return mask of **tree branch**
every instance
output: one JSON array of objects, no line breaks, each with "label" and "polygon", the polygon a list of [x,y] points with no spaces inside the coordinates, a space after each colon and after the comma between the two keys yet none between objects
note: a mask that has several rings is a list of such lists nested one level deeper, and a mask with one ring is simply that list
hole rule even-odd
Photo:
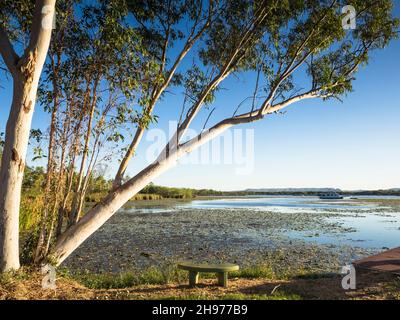
[{"label": "tree branch", "polygon": [[[32,53],[35,52],[37,57],[36,63],[42,65],[46,58],[48,50],[48,40],[51,35],[52,31],[52,22],[54,17],[55,11],[55,4],[56,0],[35,0],[35,10],[34,14],[33,21],[30,33],[30,38],[28,46],[25,50],[24,55],[20,58],[19,64],[23,63],[27,59],[29,59]],[[45,23],[50,23],[46,26]]]},{"label": "tree branch", "polygon": [[6,31],[1,25],[0,27],[0,52],[7,67],[10,72],[10,73],[14,75],[17,71],[16,64],[19,59],[19,57],[16,53],[10,41]]}]

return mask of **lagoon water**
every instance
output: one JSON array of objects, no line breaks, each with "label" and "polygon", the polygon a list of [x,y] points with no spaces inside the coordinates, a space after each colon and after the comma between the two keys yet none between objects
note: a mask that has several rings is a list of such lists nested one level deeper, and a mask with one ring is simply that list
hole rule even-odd
[{"label": "lagoon water", "polygon": [[[317,215],[319,214],[334,213],[334,217],[326,218],[328,222],[339,223],[347,232],[323,234],[312,231],[314,230],[296,231],[290,230],[286,231],[286,235],[292,238],[326,244],[358,246],[357,247],[378,249],[389,248],[400,246],[400,207],[391,207],[379,206],[373,202],[363,201],[372,199],[381,200],[400,199],[400,197],[378,196],[360,196],[356,199],[346,198],[339,200],[322,200],[317,197],[285,196],[267,196],[263,197],[249,197],[229,198],[213,200],[195,200],[183,206],[184,208],[219,209],[250,209],[255,211],[254,214],[261,210],[283,213],[292,213],[311,212]],[[255,232],[254,237],[258,237]]]},{"label": "lagoon water", "polygon": [[[282,208],[317,209],[349,209],[353,208],[347,201],[339,200],[322,200],[317,197],[294,197],[287,196],[285,197],[253,197],[231,198],[212,200],[194,200],[189,205],[190,207],[199,208],[249,208],[263,210],[275,210],[275,207]],[[370,208],[375,207],[372,205],[359,205],[358,208]]]},{"label": "lagoon water", "polygon": [[359,199],[324,200],[314,197],[278,196],[280,197],[262,196],[260,197],[231,197],[208,200],[199,198],[192,201],[185,200],[135,201],[126,206],[79,248],[67,263],[71,268],[117,272],[134,267],[143,268],[157,262],[195,259],[201,261],[238,261],[242,266],[262,263],[268,255],[274,252],[284,260],[278,268],[295,264],[301,267],[313,265],[324,270],[335,270],[342,265],[386,248],[400,247],[400,197],[392,198],[384,197],[356,197]]}]

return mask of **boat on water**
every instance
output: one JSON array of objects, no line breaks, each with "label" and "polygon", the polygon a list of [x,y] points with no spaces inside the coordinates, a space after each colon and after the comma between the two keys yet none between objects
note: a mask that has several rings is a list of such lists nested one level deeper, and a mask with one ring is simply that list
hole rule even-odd
[{"label": "boat on water", "polygon": [[325,193],[321,193],[319,196],[320,199],[343,199],[343,196],[340,195],[336,192],[323,192]]}]

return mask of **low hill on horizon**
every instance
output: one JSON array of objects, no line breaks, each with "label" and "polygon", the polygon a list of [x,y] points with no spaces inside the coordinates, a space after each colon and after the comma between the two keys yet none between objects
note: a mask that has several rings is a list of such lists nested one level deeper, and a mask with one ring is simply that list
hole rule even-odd
[{"label": "low hill on horizon", "polygon": [[342,190],[338,188],[258,188],[249,188],[244,190],[244,191],[249,192],[333,192],[341,192]]}]

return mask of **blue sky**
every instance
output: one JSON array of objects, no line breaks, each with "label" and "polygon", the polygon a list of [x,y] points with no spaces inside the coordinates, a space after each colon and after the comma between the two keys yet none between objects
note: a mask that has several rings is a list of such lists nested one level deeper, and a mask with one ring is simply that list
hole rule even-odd
[{"label": "blue sky", "polygon": [[[336,187],[346,189],[372,189],[400,187],[400,41],[395,41],[388,48],[373,54],[369,65],[358,73],[354,86],[354,91],[344,98],[343,103],[336,101],[309,100],[290,106],[284,115],[273,115],[261,121],[240,127],[254,129],[255,140],[254,151],[254,171],[247,175],[236,175],[236,165],[183,165],[173,169],[155,181],[165,185],[234,190],[247,188],[278,187]],[[231,89],[224,94],[223,102],[217,104],[236,106],[243,96],[241,92],[254,84],[252,76],[227,86]],[[160,115],[169,116],[166,110],[170,106],[166,103],[161,103],[158,108]],[[135,167],[131,166],[131,173],[135,172]]]},{"label": "blue sky", "polygon": [[[254,130],[254,168],[248,174],[242,175],[237,174],[238,164],[183,164],[165,173],[153,182],[161,185],[229,190],[252,188],[295,187],[335,187],[345,189],[375,189],[400,188],[400,40],[391,43],[388,48],[373,53],[369,65],[360,70],[354,83],[354,91],[344,98],[343,103],[336,101],[309,100],[290,106],[284,115],[272,115],[259,122],[239,127]],[[254,86],[254,75],[247,74],[238,79],[229,77],[223,84],[224,90],[219,94],[216,105],[217,108],[209,122],[216,121],[229,110],[230,113]],[[157,105],[156,112],[160,117],[160,122],[155,126],[166,130],[169,120],[177,120],[182,100],[181,90],[177,90],[174,95],[169,95]],[[4,130],[11,98],[11,84],[5,77],[0,76],[0,103],[0,132]],[[147,163],[145,154],[151,143],[145,138],[138,150],[138,156],[133,159],[127,173],[132,176]],[[36,106],[32,127],[47,130],[49,117],[40,106]],[[199,129],[208,113],[204,112],[194,126]],[[119,163],[108,164],[110,176]],[[400,11],[397,3],[396,12],[397,17]],[[28,155],[28,164],[32,164]]]}]

